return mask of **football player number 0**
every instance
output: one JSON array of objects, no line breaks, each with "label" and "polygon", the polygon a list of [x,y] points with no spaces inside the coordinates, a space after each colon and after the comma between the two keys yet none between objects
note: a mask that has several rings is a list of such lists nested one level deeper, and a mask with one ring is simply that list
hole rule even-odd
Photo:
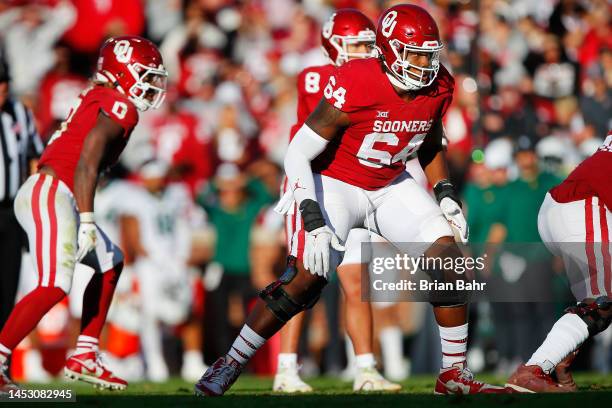
[{"label": "football player number 0", "polygon": [[123,102],[117,101],[116,101],[111,109],[111,112],[119,119],[124,119],[126,115],[128,108],[127,104]]},{"label": "football player number 0", "polygon": [[392,146],[397,146],[399,142],[398,136],[394,133],[384,133],[375,132],[366,135],[357,155],[359,161],[362,165],[375,168],[381,168],[400,161],[405,163],[408,157],[415,152],[422,143],[427,133],[418,134],[414,135],[408,144],[399,152],[392,156],[390,152],[382,150],[378,150],[373,147],[377,143],[383,143]]}]

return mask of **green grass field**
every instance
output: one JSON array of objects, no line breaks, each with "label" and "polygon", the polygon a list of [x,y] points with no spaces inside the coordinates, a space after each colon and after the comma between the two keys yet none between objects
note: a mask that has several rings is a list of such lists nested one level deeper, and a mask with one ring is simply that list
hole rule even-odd
[{"label": "green grass field", "polygon": [[[193,385],[177,379],[162,384],[144,383],[131,384],[127,390],[122,392],[99,391],[86,384],[78,383],[60,383],[33,385],[25,388],[70,388],[76,393],[77,405],[87,407],[118,407],[141,408],[166,407],[237,407],[241,408],[260,407],[272,408],[299,407],[319,408],[331,406],[335,407],[362,406],[431,407],[491,407],[495,406],[548,407],[572,406],[579,408],[612,406],[612,375],[577,374],[576,378],[581,392],[573,394],[525,395],[511,394],[507,395],[453,396],[448,397],[432,395],[435,376],[420,376],[412,377],[403,383],[404,388],[400,393],[390,394],[356,394],[351,391],[350,384],[336,379],[322,377],[309,380],[317,392],[311,394],[286,396],[271,394],[272,380],[247,376],[243,376],[226,396],[219,398],[196,398],[193,394]],[[491,376],[479,375],[479,379],[493,383],[502,384],[502,380]]]}]

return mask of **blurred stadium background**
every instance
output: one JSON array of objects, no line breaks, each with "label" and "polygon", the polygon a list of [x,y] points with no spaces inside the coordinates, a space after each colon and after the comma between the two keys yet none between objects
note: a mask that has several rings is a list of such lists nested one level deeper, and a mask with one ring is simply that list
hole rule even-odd
[{"label": "blurred stadium background", "polygon": [[[209,364],[229,347],[258,291],[282,271],[284,259],[282,220],[269,211],[278,193],[290,127],[296,119],[296,74],[306,66],[326,63],[319,45],[320,26],[335,8],[355,7],[376,21],[380,12],[397,1],[369,0],[0,0],[0,46],[11,75],[10,91],[35,111],[39,132],[47,141],[66,116],[94,70],[98,48],[106,37],[122,34],[140,34],[160,45],[170,77],[170,92],[162,110],[144,114],[120,163],[102,183],[95,207],[99,218],[121,243],[131,265],[123,275],[102,344],[118,373],[131,381],[148,380],[163,382],[174,375],[190,379],[201,374],[202,357]],[[456,78],[456,95],[445,119],[452,179],[460,186],[467,208],[473,242],[539,242],[536,226],[537,210],[547,190],[563,178],[579,161],[593,153],[612,124],[612,5],[607,0],[486,0],[472,1],[434,0],[413,2],[426,7],[437,20],[446,46],[442,60]],[[531,355],[567,303],[472,304],[469,364],[474,371],[488,370],[503,377]],[[70,299],[51,310],[35,332],[13,354],[12,375],[17,381],[48,382],[60,373],[67,350],[74,345],[82,291],[91,271],[78,268]],[[385,307],[375,323],[382,342],[385,330],[401,330],[403,348],[380,358],[386,374],[394,379],[437,371],[440,351],[437,330],[430,308],[422,304],[402,303]],[[349,376],[339,286],[334,279],[311,314],[300,349],[303,376]],[[611,329],[584,346],[575,368],[609,374],[612,362]],[[248,371],[261,376],[274,374],[279,344],[274,338],[248,366]],[[29,260],[22,270],[21,296],[33,286]],[[558,278],[563,291],[562,276],[551,259],[541,264],[542,273]],[[512,284],[513,278],[500,273],[496,278]]]}]

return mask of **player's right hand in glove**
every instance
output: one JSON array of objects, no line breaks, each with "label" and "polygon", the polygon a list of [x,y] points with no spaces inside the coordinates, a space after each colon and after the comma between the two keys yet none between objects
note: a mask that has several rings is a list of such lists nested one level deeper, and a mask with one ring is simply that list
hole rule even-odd
[{"label": "player's right hand in glove", "polygon": [[331,229],[326,225],[318,203],[310,199],[305,199],[300,204],[300,210],[306,234],[303,257],[303,262],[305,269],[309,270],[312,274],[327,278],[330,266],[330,246],[337,251],[344,251],[345,249],[341,244],[339,239]]},{"label": "player's right hand in glove", "polygon": [[86,213],[80,213],[80,223],[77,235],[77,245],[76,262],[81,262],[84,257],[93,249],[95,248],[97,236],[96,231],[96,226],[94,220],[93,212],[88,212]]}]

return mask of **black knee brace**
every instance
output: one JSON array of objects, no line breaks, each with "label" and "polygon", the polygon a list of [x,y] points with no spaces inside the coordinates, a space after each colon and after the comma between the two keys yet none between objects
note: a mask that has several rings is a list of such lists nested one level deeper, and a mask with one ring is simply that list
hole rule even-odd
[{"label": "black knee brace", "polygon": [[320,291],[312,296],[306,303],[299,302],[292,298],[282,287],[288,284],[294,279],[298,272],[295,263],[297,258],[289,256],[287,262],[287,268],[278,280],[269,285],[259,293],[259,297],[265,301],[268,308],[279,320],[285,323],[289,321],[294,316],[304,310],[312,308],[318,300],[320,296]]},{"label": "black knee brace", "polygon": [[574,306],[568,307],[564,312],[578,315],[586,324],[591,337],[607,329],[612,321],[612,300],[606,296],[600,296],[593,303],[587,304],[582,302]]},{"label": "black knee brace", "polygon": [[[436,289],[429,292],[429,302],[435,307],[456,307],[464,305],[468,302],[469,293],[465,290],[457,290],[457,281],[466,279],[465,274],[459,274],[452,270],[441,267],[434,266],[433,268],[423,270],[433,282],[443,285],[452,285],[452,289],[448,290]],[[458,255],[453,253],[453,249],[450,247],[443,252],[435,256],[441,258],[453,257]],[[439,266],[442,266],[442,262]]]}]

